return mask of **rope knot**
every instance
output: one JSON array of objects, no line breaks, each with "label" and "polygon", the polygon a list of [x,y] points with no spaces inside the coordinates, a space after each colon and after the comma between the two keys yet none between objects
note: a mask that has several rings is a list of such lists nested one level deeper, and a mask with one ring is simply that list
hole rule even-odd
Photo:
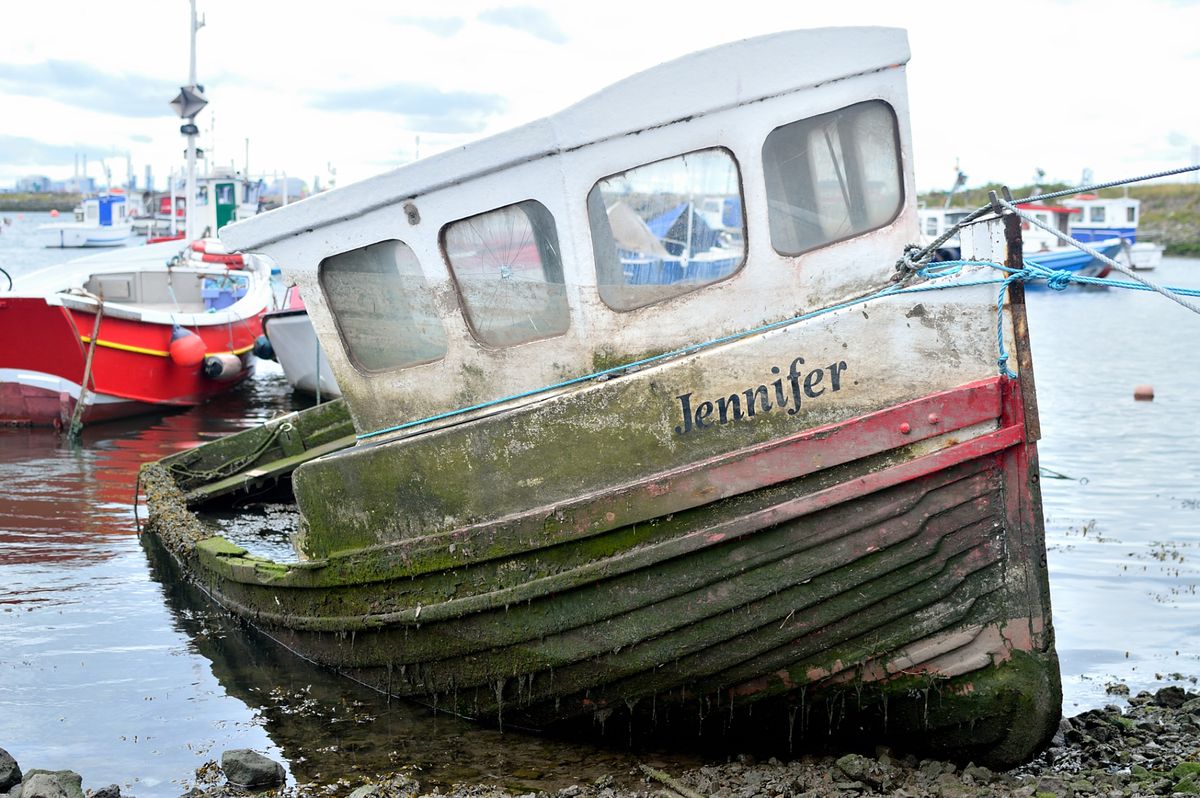
[{"label": "rope knot", "polygon": [[1064,290],[1071,284],[1071,276],[1069,272],[1053,270],[1051,274],[1046,277],[1046,283],[1049,288],[1058,291]]},{"label": "rope knot", "polygon": [[901,279],[908,273],[918,271],[924,264],[923,257],[925,254],[921,247],[911,243],[905,246],[901,256],[896,262],[895,269],[898,274],[896,279]]}]

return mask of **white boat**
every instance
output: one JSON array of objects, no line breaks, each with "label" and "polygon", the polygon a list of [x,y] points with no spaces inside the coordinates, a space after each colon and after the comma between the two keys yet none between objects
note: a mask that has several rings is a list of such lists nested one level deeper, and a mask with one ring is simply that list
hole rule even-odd
[{"label": "white boat", "polygon": [[266,349],[259,342],[254,350],[256,355],[276,360],[280,365],[287,380],[294,390],[313,395],[320,401],[340,397],[341,392],[328,360],[322,349],[303,301],[295,285],[287,289],[282,308],[265,314],[262,320],[263,333],[269,345]]},{"label": "white boat", "polygon": [[1106,198],[1086,194],[1067,200],[1062,203],[1071,210],[1069,225],[1070,234],[1078,240],[1085,242],[1095,242],[1113,238],[1121,238],[1125,243],[1125,257],[1134,270],[1152,270],[1161,263],[1164,247],[1160,244],[1137,240],[1137,229],[1139,222],[1140,200],[1128,197]]},{"label": "white boat", "polygon": [[[922,207],[918,209],[919,234],[918,241],[922,247],[928,246],[967,216],[972,211],[961,208],[936,208]],[[938,247],[934,259],[938,261],[955,260],[960,257],[961,249],[959,235],[957,231]]]},{"label": "white boat", "polygon": [[52,222],[38,226],[38,237],[44,247],[58,248],[109,247],[126,245],[132,234],[132,226],[127,214],[126,197],[118,194],[108,194],[84,200],[79,216],[71,221]]}]

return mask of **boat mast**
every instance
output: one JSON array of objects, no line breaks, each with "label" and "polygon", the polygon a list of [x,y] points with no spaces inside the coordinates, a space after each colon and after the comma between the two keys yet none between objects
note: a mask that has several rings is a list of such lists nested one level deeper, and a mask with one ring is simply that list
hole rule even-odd
[{"label": "boat mast", "polygon": [[203,18],[197,19],[195,0],[190,0],[191,7],[189,30],[190,47],[189,80],[188,85],[181,87],[180,94],[170,102],[184,122],[179,131],[187,137],[187,170],[185,206],[185,235],[187,240],[193,240],[195,232],[193,214],[196,195],[195,163],[196,159],[196,137],[200,131],[194,123],[195,115],[208,104],[203,92],[203,87],[196,83],[196,33],[205,23]]},{"label": "boat mast", "polygon": [[[196,132],[193,115],[188,118],[187,145],[187,177],[185,215],[185,240],[190,241],[194,240],[194,211],[196,192],[195,164],[196,160]],[[190,38],[189,87],[195,88],[197,84],[196,51],[196,34],[203,22],[198,22],[196,11],[196,0],[190,0]]]}]

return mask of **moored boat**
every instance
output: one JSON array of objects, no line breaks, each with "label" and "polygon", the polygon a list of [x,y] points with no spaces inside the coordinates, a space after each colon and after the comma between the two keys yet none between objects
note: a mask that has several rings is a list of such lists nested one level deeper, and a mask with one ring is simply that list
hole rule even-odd
[{"label": "moored boat", "polygon": [[1085,194],[1063,201],[1071,212],[1069,223],[1070,234],[1078,240],[1086,243],[1097,242],[1115,238],[1124,242],[1123,252],[1131,268],[1138,270],[1152,270],[1160,264],[1164,248],[1161,244],[1137,240],[1140,217],[1140,200],[1128,197],[1102,198],[1093,194]]},{"label": "moored boat", "polygon": [[316,397],[318,401],[341,397],[341,393],[326,356],[317,337],[302,298],[296,286],[289,286],[285,292],[281,307],[266,314],[262,320],[263,333],[268,345],[256,348],[256,354],[278,361],[286,379],[293,389]]},{"label": "moored boat", "polygon": [[[195,177],[196,189],[194,207],[196,229],[202,234],[215,237],[221,228],[236,221],[248,218],[258,213],[261,207],[260,196],[263,187],[262,180],[252,180],[231,168],[219,166]],[[185,223],[187,203],[186,179],[172,174],[170,178],[171,190],[152,197],[158,208],[148,208],[143,214],[131,217],[133,231],[152,238],[182,235]]]},{"label": "moored boat", "polygon": [[[1026,261],[1047,269],[1081,277],[1104,278],[1110,274],[1112,266],[1073,244],[1066,243],[1060,238],[1029,221],[1022,221],[1023,247]],[[1016,206],[1032,220],[1055,230],[1065,236],[1069,234],[1069,221],[1072,211],[1070,207],[1032,203],[1020,203]],[[1125,246],[1118,236],[1102,239],[1088,239],[1088,247],[1108,258],[1116,257]],[[1043,283],[1030,283],[1028,287],[1041,287]]]},{"label": "moored boat", "polygon": [[[224,539],[186,512],[184,492],[162,464],[145,469],[151,531],[211,598],[299,654],[380,690],[490,722],[548,729],[601,727],[625,736],[670,729],[704,737],[874,740],[1005,766],[1030,758],[1056,731],[1062,700],[1050,616],[1036,449],[1038,425],[1021,285],[1009,286],[997,340],[997,284],[905,272],[896,283],[894,266],[917,223],[904,72],[909,53],[903,31],[862,27],[777,34],[700,52],[632,77],[548,119],[223,229],[230,247],[272,255],[300,287],[356,428],[358,445],[305,463],[294,472],[296,562],[270,561]],[[962,232],[965,255],[1021,265],[1019,224],[1011,217],[981,221]],[[695,236],[691,205],[738,209],[732,236]],[[969,278],[992,267],[964,266]]]},{"label": "moored boat", "polygon": [[[918,240],[922,246],[928,246],[960,222],[970,213],[969,209],[945,207],[941,208],[923,207],[918,209],[919,233]],[[958,234],[953,234],[933,254],[934,259],[938,261],[957,260],[961,255],[961,246]]]},{"label": "moored boat", "polygon": [[265,258],[228,253],[216,242],[171,242],[113,250],[19,276],[11,289],[0,294],[0,422],[58,426],[107,420],[163,408],[192,406],[228,389],[252,373],[251,346],[261,332],[260,317],[270,305],[270,264]]},{"label": "moored boat", "polygon": [[80,207],[79,217],[70,221],[57,221],[43,224],[38,227],[38,236],[42,246],[54,248],[117,247],[127,245],[133,233],[131,222],[127,214],[126,196],[119,194],[106,194],[101,196],[85,199]]}]

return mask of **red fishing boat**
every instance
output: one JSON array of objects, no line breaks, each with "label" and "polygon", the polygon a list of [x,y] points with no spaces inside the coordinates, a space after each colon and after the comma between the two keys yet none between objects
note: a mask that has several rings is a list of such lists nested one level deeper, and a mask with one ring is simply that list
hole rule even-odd
[{"label": "red fishing boat", "polygon": [[177,241],[110,251],[27,274],[0,296],[0,422],[58,426],[107,420],[165,407],[183,407],[199,404],[228,389],[252,373],[252,347],[261,330],[261,316],[271,306],[270,261],[260,257],[229,253],[214,239],[185,244]]}]

